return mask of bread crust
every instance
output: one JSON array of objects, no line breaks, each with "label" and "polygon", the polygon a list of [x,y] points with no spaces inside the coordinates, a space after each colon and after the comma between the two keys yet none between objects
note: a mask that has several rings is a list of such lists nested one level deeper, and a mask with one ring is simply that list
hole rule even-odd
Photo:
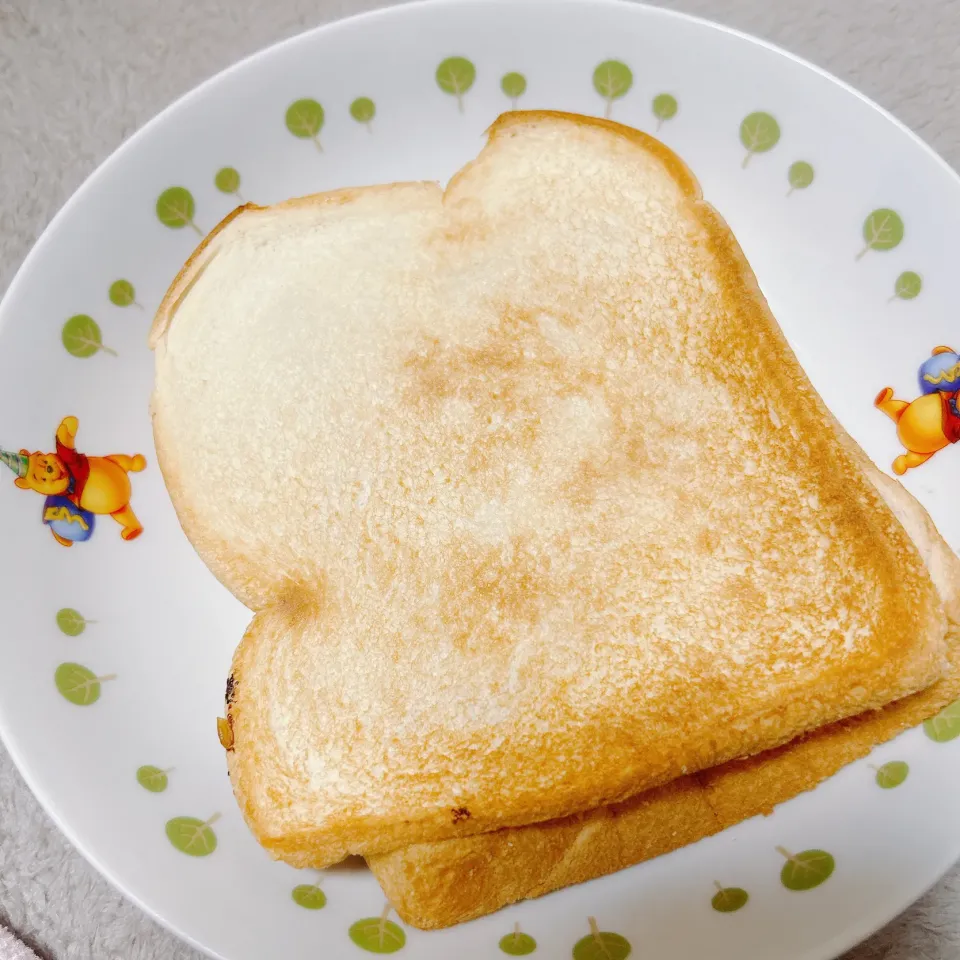
[{"label": "bread crust", "polygon": [[201,271],[205,256],[217,239],[232,221],[246,212],[265,209],[253,203],[246,203],[237,207],[228,214],[204,237],[178,273],[163,297],[155,315],[148,336],[148,346],[154,350],[160,345],[175,315],[177,304]]},{"label": "bread crust", "polygon": [[951,673],[929,689],[874,712],[831,725],[776,750],[679,779],[626,801],[563,819],[473,836],[415,845],[366,859],[389,901],[405,923],[423,930],[440,929],[489,914],[515,902],[536,897],[627,868],[696,842],[753,817],[772,813],[775,807],[816,786],[879,745],[914,727],[960,697],[960,634],[954,626],[949,635]]},{"label": "bread crust", "polygon": [[950,622],[948,637],[949,672],[929,689],[873,712],[828,726],[776,750],[700,772],[620,803],[548,823],[502,830],[477,836],[415,845],[367,860],[393,907],[407,924],[423,929],[439,929],[488,914],[509,904],[612,873],[683,847],[757,815],[770,815],[776,806],[812,789],[850,763],[867,755],[874,747],[914,727],[960,697],[960,561],[941,538],[928,515],[899,483],[874,471],[874,480],[896,506],[934,573]]},{"label": "bread crust", "polygon": [[[682,161],[656,139],[611,122],[548,112],[507,114],[492,126],[486,150],[453,179],[442,198],[436,186],[408,184],[324,194],[272,208],[240,207],[204,242],[166,294],[152,334],[158,373],[153,412],[158,458],[182,526],[211,571],[257,613],[235,656],[231,778],[247,823],[271,854],[297,866],[330,864],[351,853],[377,855],[407,845],[519,826],[621,801],[695,771],[786,743],[804,732],[925,688],[944,672],[945,615],[920,554],[865,474],[869,463],[815,394],[768,309],[738,244]],[[424,241],[424,249],[477,249],[492,219],[468,188],[516,138],[556,134],[625,162],[650,163],[671,204],[678,190],[677,242],[711,272],[705,281],[664,295],[642,318],[617,314],[615,345],[648,343],[638,325],[667,328],[691,289],[736,331],[719,330],[706,345],[686,325],[673,347],[707,348],[725,377],[709,401],[731,397],[742,420],[743,474],[725,478],[744,490],[744,510],[720,517],[733,544],[763,508],[776,512],[782,527],[764,528],[743,560],[730,560],[717,540],[711,502],[697,511],[698,527],[660,564],[656,539],[618,544],[594,591],[591,564],[556,574],[576,551],[579,528],[540,544],[534,532],[491,550],[463,537],[432,555],[417,531],[445,487],[427,477],[423,505],[408,498],[419,477],[403,476],[390,507],[411,532],[409,548],[392,528],[373,542],[372,591],[343,558],[365,538],[371,517],[342,502],[322,520],[361,516],[341,540],[328,545],[285,520],[318,511],[318,492],[303,483],[254,531],[243,490],[225,493],[238,471],[232,437],[218,451],[231,469],[195,460],[196,419],[227,416],[201,376],[183,382],[180,363],[198,361],[179,312],[233,238],[278,210],[349,209],[381,196],[436,212],[441,226]],[[577,403],[604,389],[607,363],[569,375],[527,304],[508,303],[486,342],[444,352],[438,336],[405,357],[394,382],[408,423],[435,428],[417,405],[446,402],[478,383],[473,413],[485,415],[493,394],[484,376],[500,377],[498,396],[512,402],[541,375],[558,379],[554,409],[536,408],[517,434],[552,414],[571,395]],[[845,598],[826,600],[802,584],[790,614],[810,636],[809,646],[752,647],[759,674],[735,670],[737,631],[701,607],[671,621],[669,605],[712,574],[695,563],[723,555],[726,572],[738,564],[753,575],[790,567],[803,544],[808,568],[816,573],[819,553],[838,567],[838,543],[847,564],[835,581]],[[685,490],[658,467],[612,392],[606,407],[615,443],[579,463],[559,492],[587,533],[596,524],[598,553],[619,531],[591,509],[613,490],[630,497],[654,476],[668,485],[682,526]],[[661,607],[647,603],[638,616],[650,656],[643,668],[626,639],[631,616],[610,605],[614,587],[636,592],[664,576]],[[581,604],[551,642],[565,654],[594,659],[568,678],[539,637],[542,597]],[[588,322],[593,304],[616,295],[622,311],[649,293],[618,273],[615,281],[566,277]],[[724,610],[755,630],[767,596],[752,597],[750,576],[725,574],[716,589]],[[388,624],[356,634],[357,612],[372,620],[404,589],[420,604],[400,635]],[[497,677],[471,701],[448,692],[532,654],[516,698]],[[848,651],[833,627],[833,655],[810,653],[828,632],[821,620],[842,618],[868,595],[876,601],[850,628]],[[412,474],[443,468],[465,447],[485,471],[485,426],[432,462],[403,463]],[[345,692],[351,674],[367,669],[404,681],[402,697],[382,680],[369,703]],[[656,426],[707,456],[730,457],[721,440],[666,421]],[[267,411],[251,410],[263,447],[287,440]],[[264,455],[257,468],[294,485],[303,478]],[[471,731],[472,715],[496,708],[509,716]],[[605,664],[604,695],[616,698],[614,710],[602,703],[592,662]],[[599,620],[577,652],[568,640],[595,614]],[[494,473],[529,451],[490,455]],[[778,482],[750,487],[750,475],[767,466]],[[406,740],[396,732],[413,715],[421,723]],[[513,369],[540,362],[528,384]],[[489,608],[507,611],[502,624],[487,625]],[[431,583],[418,580],[419,567],[434,561]],[[666,636],[655,635],[650,624],[663,612]],[[289,690],[314,668],[319,682]],[[400,445],[377,440],[385,458]],[[433,586],[442,592],[441,603],[425,602]],[[664,686],[660,696],[645,695],[654,680]],[[810,531],[823,515],[830,521],[816,536]],[[804,498],[788,500],[792,483]],[[682,416],[682,396],[669,413]],[[763,451],[769,442],[783,463]],[[772,509],[760,494],[779,497]],[[632,271],[636,254],[621,258]]]}]

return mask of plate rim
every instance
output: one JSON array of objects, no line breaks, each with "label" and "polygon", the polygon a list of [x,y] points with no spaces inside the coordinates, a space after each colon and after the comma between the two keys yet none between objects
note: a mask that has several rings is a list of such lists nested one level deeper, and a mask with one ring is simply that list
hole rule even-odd
[{"label": "plate rim", "polygon": [[[10,304],[63,221],[92,186],[108,175],[134,145],[181,107],[204,95],[210,88],[265,57],[301,43],[309,43],[316,36],[354,28],[380,20],[420,14],[431,9],[486,6],[483,0],[403,0],[321,23],[261,47],[207,77],[171,101],[117,145],[79,184],[42,230],[19,265],[0,301],[0,338],[12,321]],[[693,24],[745,41],[813,72],[880,115],[931,159],[960,187],[960,172],[954,169],[933,146],[878,102],[823,67],[764,38],[702,16],[655,5],[645,0],[508,0],[512,4],[554,10],[561,6],[618,8],[632,16],[651,16]],[[100,859],[96,852],[85,845],[65,820],[56,800],[38,787],[29,761],[19,750],[4,707],[0,701],[0,738],[19,774],[41,808],[74,849],[122,896],[173,936],[213,960],[232,960],[195,938],[127,888]],[[794,960],[835,960],[885,927],[937,885],[960,857],[960,839],[937,864],[934,878],[920,889],[910,886],[907,896],[893,896],[878,902],[878,908],[846,926],[846,930],[805,953],[796,955]]]}]

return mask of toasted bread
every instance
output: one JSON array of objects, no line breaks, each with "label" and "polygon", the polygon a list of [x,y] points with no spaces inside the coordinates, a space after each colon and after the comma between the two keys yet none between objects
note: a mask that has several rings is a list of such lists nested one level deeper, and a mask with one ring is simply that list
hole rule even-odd
[{"label": "toasted bread", "polygon": [[878,473],[874,479],[926,560],[949,617],[948,646],[950,669],[945,677],[927,690],[875,711],[831,725],[767,753],[687,776],[626,801],[560,820],[457,839],[415,845],[370,859],[370,866],[400,917],[409,924],[428,930],[483,916],[508,904],[611,873],[690,844],[751,817],[772,812],[775,806],[813,787],[876,746],[924,720],[960,696],[960,561],[938,534],[928,515],[900,484]]},{"label": "toasted bread", "polygon": [[234,658],[229,708],[231,781],[249,826],[271,854],[295,865],[322,866],[352,853],[375,855],[407,845],[548,820],[618,801],[696,771],[778,746],[805,732],[911,694],[938,680],[946,666],[946,616],[920,553],[866,475],[867,459],[822,404],[777,327],[735,240],[680,160],[656,140],[617,124],[560,114],[518,112],[497,121],[481,154],[447,185],[404,184],[326,194],[265,209],[247,207],[216,231],[175,281],[155,320],[154,430],[160,465],[184,529],[207,564],[256,614]]}]

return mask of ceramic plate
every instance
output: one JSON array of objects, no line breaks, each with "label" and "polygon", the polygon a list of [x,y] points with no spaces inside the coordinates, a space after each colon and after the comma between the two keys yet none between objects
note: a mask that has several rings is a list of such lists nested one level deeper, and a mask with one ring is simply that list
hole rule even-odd
[{"label": "ceramic plate", "polygon": [[[55,219],[24,265],[3,302],[0,338],[7,373],[0,380],[4,617],[0,643],[0,724],[6,744],[35,793],[78,848],[127,895],[196,946],[227,960],[300,959],[398,952],[412,960],[524,953],[581,960],[623,960],[627,955],[681,958],[831,958],[905,908],[959,856],[960,718],[949,713],[903,736],[777,812],[650,863],[443,932],[423,933],[400,924],[362,864],[304,873],[270,861],[245,829],[232,795],[212,720],[221,711],[224,677],[248,614],[205,570],[177,524],[156,465],[147,413],[153,365],[145,334],[160,297],[201,236],[244,199],[264,204],[337,187],[406,179],[446,179],[477,152],[494,117],[513,106],[606,115],[659,136],[688,162],[742,244],[791,343],[832,410],[881,466],[909,468],[903,481],[931,512],[948,541],[960,545],[960,510],[953,486],[960,456],[940,431],[900,432],[874,401],[886,386],[905,402],[960,387],[960,357],[932,348],[959,345],[955,284],[960,252],[960,182],[944,163],[896,121],[833,78],[765,44],[703,22],[644,7],[580,0],[548,3],[495,1],[408,5],[319,29],[267,50],[211,80],[164,112],[100,167]],[[49,469],[65,478],[58,494],[39,493]]]}]

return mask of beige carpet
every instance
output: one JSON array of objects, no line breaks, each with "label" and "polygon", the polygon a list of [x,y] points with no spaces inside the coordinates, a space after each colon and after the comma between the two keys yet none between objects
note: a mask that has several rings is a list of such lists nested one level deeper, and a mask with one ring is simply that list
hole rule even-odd
[{"label": "beige carpet", "polygon": [[[326,21],[383,4],[375,0],[0,0],[0,290],[5,289],[27,251],[56,211],[85,178],[120,142],[177,96],[244,55],[270,43]],[[671,0],[663,5],[699,14],[767,38],[811,60],[858,87],[916,130],[956,168],[960,159],[960,1],[944,0]],[[29,793],[4,752],[0,748],[0,918],[48,960],[198,960],[198,953],[180,944],[112,890],[64,840]],[[845,958],[849,960],[954,960],[960,956],[960,870],[956,869],[906,914]]]}]

